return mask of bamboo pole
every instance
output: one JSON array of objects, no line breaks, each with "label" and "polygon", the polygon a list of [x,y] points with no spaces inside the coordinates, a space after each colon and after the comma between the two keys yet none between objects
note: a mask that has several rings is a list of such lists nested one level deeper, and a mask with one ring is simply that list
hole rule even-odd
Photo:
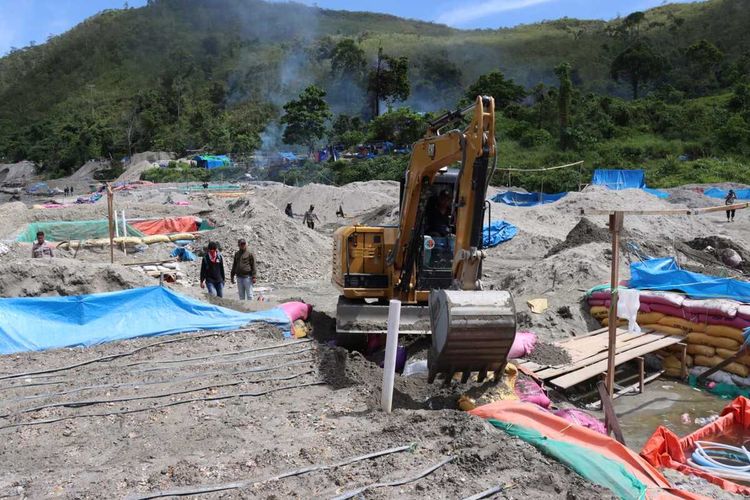
[{"label": "bamboo pole", "polygon": [[109,229],[110,249],[110,259],[111,263],[114,263],[114,230],[113,207],[113,192],[110,184],[107,182],[106,188],[107,194],[108,216]]},{"label": "bamboo pole", "polygon": [[608,325],[609,331],[608,361],[607,370],[607,388],[610,399],[614,396],[615,374],[616,336],[617,332],[617,312],[619,269],[620,237],[620,233],[623,227],[623,212],[618,211],[610,214],[609,221],[609,230],[612,236],[611,280],[611,294]]}]

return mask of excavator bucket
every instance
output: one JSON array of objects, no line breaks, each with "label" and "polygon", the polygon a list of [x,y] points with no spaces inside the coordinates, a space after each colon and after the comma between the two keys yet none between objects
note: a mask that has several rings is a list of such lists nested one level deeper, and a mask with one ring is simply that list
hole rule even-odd
[{"label": "excavator bucket", "polygon": [[435,290],[430,293],[429,303],[431,320],[432,343],[428,358],[428,380],[431,384],[438,374],[444,374],[446,383],[450,382],[457,373],[462,372],[462,381],[466,382],[473,372],[478,372],[478,381],[483,381],[489,372],[493,372],[498,381],[507,363],[508,355],[516,335],[516,318],[514,302],[510,293],[506,291],[469,291]]},{"label": "excavator bucket", "polygon": [[[388,304],[367,303],[362,301],[355,301],[340,297],[337,307],[336,320],[336,329],[338,334],[387,334]],[[408,305],[402,305],[401,310],[399,334],[417,334],[421,335],[430,334],[430,316],[428,306]]]}]

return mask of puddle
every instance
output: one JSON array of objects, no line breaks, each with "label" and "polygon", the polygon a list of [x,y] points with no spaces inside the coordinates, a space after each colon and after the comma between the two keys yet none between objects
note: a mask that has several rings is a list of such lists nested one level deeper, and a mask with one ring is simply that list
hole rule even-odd
[{"label": "puddle", "polygon": [[[696,419],[718,415],[730,401],[721,399],[708,393],[696,390],[688,385],[669,380],[658,380],[646,386],[643,394],[621,397],[614,401],[615,408],[626,443],[632,450],[639,452],[648,439],[659,425],[667,427],[681,437],[692,432],[706,424],[703,422],[695,423]],[[683,421],[683,414],[689,415],[689,424]]]}]

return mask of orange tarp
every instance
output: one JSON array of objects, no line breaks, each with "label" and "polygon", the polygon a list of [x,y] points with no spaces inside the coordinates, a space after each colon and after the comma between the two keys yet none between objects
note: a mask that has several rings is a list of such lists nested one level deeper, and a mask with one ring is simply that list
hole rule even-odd
[{"label": "orange tarp", "polygon": [[473,409],[469,413],[487,419],[494,419],[535,430],[550,439],[565,442],[589,449],[594,452],[620,463],[648,488],[648,498],[659,499],[701,499],[705,497],[673,488],[659,471],[633,451],[611,438],[589,429],[569,422],[532,404],[514,401],[499,401]]},{"label": "orange tarp", "polygon": [[750,428],[750,400],[741,396],[723,409],[720,418],[681,439],[670,430],[662,426],[658,427],[639,454],[654,466],[674,469],[686,474],[690,474],[701,477],[727,491],[744,495],[750,495],[750,487],[727,480],[687,465],[687,459],[695,449],[695,442],[722,434],[733,426],[738,425],[745,429]]},{"label": "orange tarp", "polygon": [[188,216],[177,217],[153,220],[127,222],[133,227],[137,229],[145,235],[152,235],[178,233],[191,232],[197,231],[198,224],[195,217]]}]

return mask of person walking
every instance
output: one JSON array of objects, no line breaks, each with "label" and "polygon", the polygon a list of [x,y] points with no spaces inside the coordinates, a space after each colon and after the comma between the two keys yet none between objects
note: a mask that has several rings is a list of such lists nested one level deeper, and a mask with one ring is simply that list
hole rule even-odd
[{"label": "person walking", "polygon": [[293,218],[294,216],[293,212],[292,203],[287,203],[285,210],[285,213],[288,217]]},{"label": "person walking", "polygon": [[230,277],[232,283],[237,282],[239,297],[240,300],[253,300],[253,285],[256,281],[256,268],[255,259],[253,253],[249,250],[245,239],[238,239],[238,251],[235,253],[232,267]]},{"label": "person walking", "polygon": [[45,240],[45,233],[42,231],[38,231],[36,235],[37,239],[32,246],[32,258],[41,258],[48,257],[50,258],[54,257],[52,248]]},{"label": "person walking", "polygon": [[305,213],[303,217],[303,223],[307,225],[310,229],[314,229],[316,219],[319,223],[320,221],[316,214],[314,214],[314,205],[310,205],[309,209]]},{"label": "person walking", "polygon": [[[725,205],[729,206],[735,204],[737,198],[736,194],[734,190],[730,189],[725,199]],[[736,210],[732,209],[733,210],[726,210],[727,222],[734,221],[734,219]],[[730,217],[731,214],[731,219]]]},{"label": "person walking", "polygon": [[200,277],[200,288],[207,288],[209,295],[223,297],[223,289],[225,280],[224,263],[222,254],[218,250],[218,246],[216,242],[209,242],[207,252],[203,257],[201,264]]}]

